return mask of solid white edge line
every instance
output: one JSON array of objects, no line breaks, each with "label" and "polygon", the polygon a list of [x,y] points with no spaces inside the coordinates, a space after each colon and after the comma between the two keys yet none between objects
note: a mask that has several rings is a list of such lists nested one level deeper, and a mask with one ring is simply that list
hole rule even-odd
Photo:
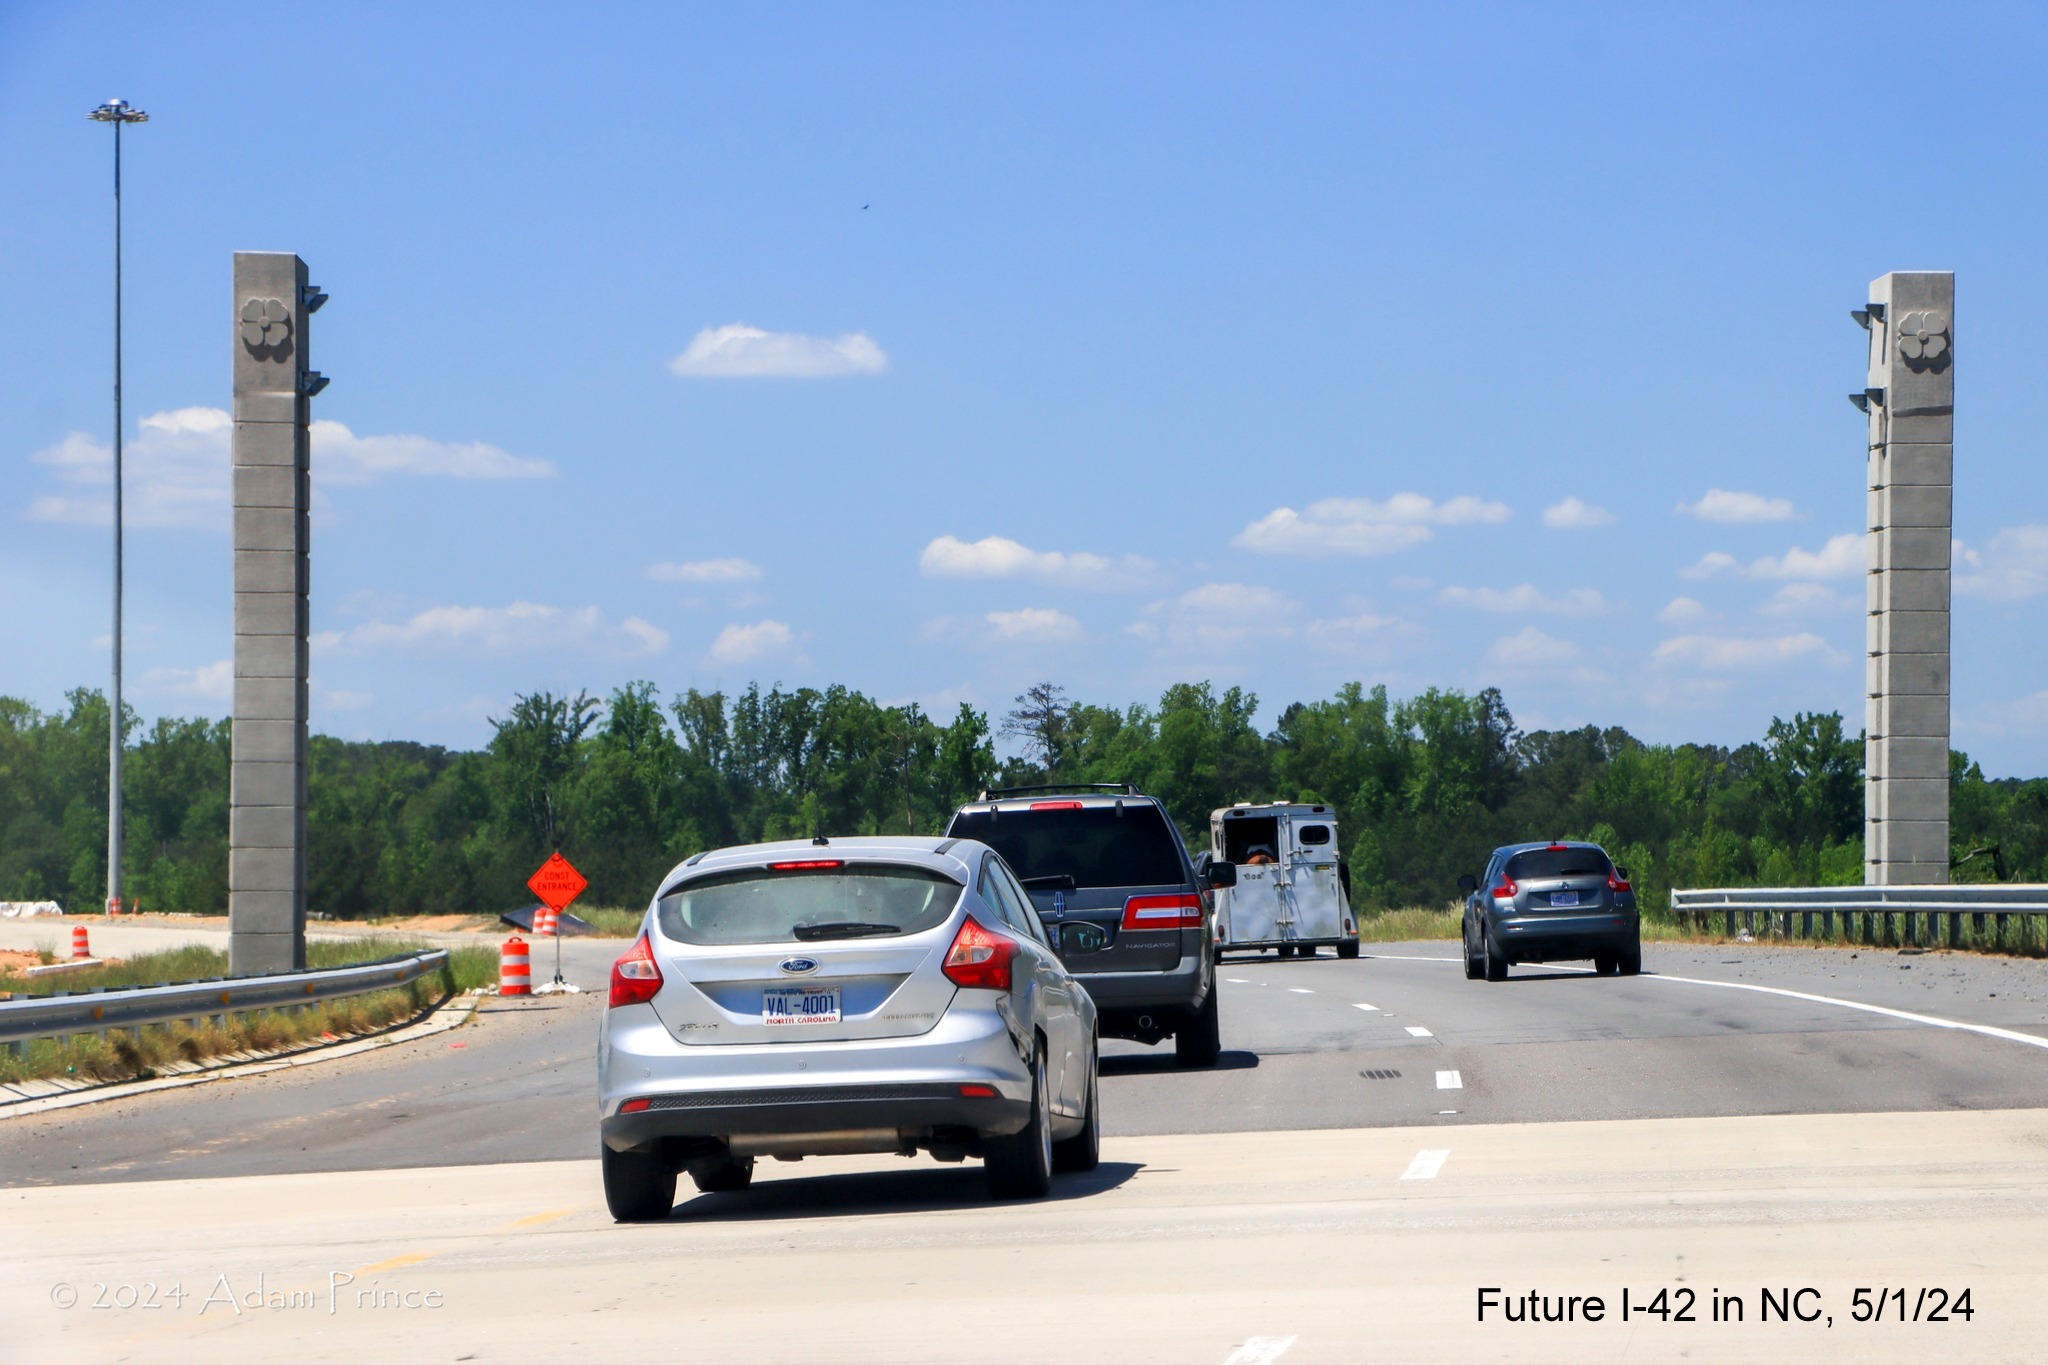
[{"label": "solid white edge line", "polygon": [[[1643,973],[1638,979],[1761,992],[1895,1018],[1932,1027],[1964,1031],[2041,1048],[2048,1049],[2048,1038],[1994,1026],[1976,1024],[1784,988],[1755,984],[1681,977],[1662,973]],[[1386,960],[1437,962],[1457,962],[1461,959],[1375,954],[1370,956]],[[1578,970],[1553,967],[1549,964],[1523,964],[1555,970]]]},{"label": "solid white edge line", "polygon": [[1436,1075],[1436,1087],[1440,1090],[1464,1088],[1459,1070],[1437,1070]]},{"label": "solid white edge line", "polygon": [[1282,1337],[1260,1336],[1249,1337],[1224,1360],[1223,1365],[1271,1365],[1287,1352],[1298,1338],[1294,1334]]},{"label": "solid white edge line", "polygon": [[1422,1180],[1433,1179],[1438,1175],[1450,1154],[1449,1149],[1421,1149],[1414,1157],[1400,1179],[1405,1180]]}]

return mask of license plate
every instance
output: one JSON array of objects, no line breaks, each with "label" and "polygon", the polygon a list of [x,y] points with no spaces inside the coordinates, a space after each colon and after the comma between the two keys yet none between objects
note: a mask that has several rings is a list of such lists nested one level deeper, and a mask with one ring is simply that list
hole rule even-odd
[{"label": "license plate", "polygon": [[1575,891],[1555,891],[1550,894],[1549,904],[1553,907],[1577,907],[1580,903],[1579,893]]},{"label": "license plate", "polygon": [[842,1019],[840,989],[836,986],[814,986],[802,990],[764,990],[762,1012],[764,1024],[770,1026],[840,1023]]}]

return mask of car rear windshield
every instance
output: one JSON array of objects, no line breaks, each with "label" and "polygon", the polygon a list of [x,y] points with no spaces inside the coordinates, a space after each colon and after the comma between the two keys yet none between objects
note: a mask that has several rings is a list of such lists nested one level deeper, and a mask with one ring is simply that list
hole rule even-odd
[{"label": "car rear windshield", "polygon": [[684,884],[657,902],[660,930],[671,939],[703,946],[905,935],[936,927],[952,912],[964,887],[926,868],[884,865],[778,871],[758,868],[711,876]]},{"label": "car rear windshield", "polygon": [[1507,866],[1507,876],[1515,880],[1537,880],[1578,876],[1608,876],[1612,866],[1604,853],[1594,848],[1531,849],[1512,857]]},{"label": "car rear windshield", "polygon": [[1078,888],[1180,886],[1187,877],[1174,836],[1159,808],[1148,802],[1126,803],[1121,811],[1109,805],[1064,809],[1010,810],[995,816],[986,811],[964,811],[956,815],[948,832],[953,837],[978,840],[994,848],[1022,879],[1069,874]]}]

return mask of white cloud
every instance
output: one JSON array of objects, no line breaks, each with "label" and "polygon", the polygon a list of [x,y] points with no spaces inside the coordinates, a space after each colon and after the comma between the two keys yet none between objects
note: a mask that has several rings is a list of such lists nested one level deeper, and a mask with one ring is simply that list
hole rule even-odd
[{"label": "white cloud", "polygon": [[1132,555],[1115,560],[1084,552],[1035,551],[1014,540],[993,535],[970,543],[949,534],[931,540],[919,556],[920,573],[930,578],[1026,578],[1062,586],[1108,588],[1134,586],[1158,579],[1158,568],[1152,561]]},{"label": "white cloud", "polygon": [[1489,650],[1488,659],[1497,664],[1519,667],[1554,667],[1569,664],[1578,659],[1581,651],[1575,643],[1553,637],[1531,626],[1511,636],[1499,638]]},{"label": "white cloud", "polygon": [[345,649],[452,650],[497,654],[526,653],[560,649],[599,650],[621,657],[638,657],[661,653],[670,643],[666,632],[637,617],[627,617],[613,624],[597,606],[568,609],[527,602],[515,602],[504,607],[442,606],[421,611],[400,622],[368,621],[340,633],[322,632],[321,644]]},{"label": "white cloud", "polygon": [[1538,613],[1570,615],[1597,615],[1607,610],[1608,604],[1601,592],[1588,588],[1571,589],[1560,595],[1547,594],[1528,583],[1510,589],[1447,587],[1439,592],[1437,599],[1441,603],[1493,612]]},{"label": "white cloud", "polygon": [[231,700],[233,695],[233,660],[224,659],[193,669],[158,667],[148,669],[139,680],[140,690],[145,693],[171,694],[217,701]]},{"label": "white cloud", "polygon": [[1840,657],[1819,637],[1808,632],[1774,637],[1729,637],[1694,635],[1676,637],[1660,643],[1653,652],[1653,662],[1662,666],[1695,668],[1718,672],[1756,670],[1809,659],[1833,662]]},{"label": "white cloud", "polygon": [[771,332],[741,322],[700,330],[684,352],[670,362],[670,370],[679,376],[721,378],[746,377],[818,378],[880,373],[886,370],[889,358],[873,339],[861,332],[843,334],[835,338]]},{"label": "white cloud", "polygon": [[1298,602],[1272,589],[1238,583],[1210,583],[1190,590],[1174,598],[1152,603],[1144,609],[1145,618],[1124,628],[1136,638],[1182,649],[1223,649],[1241,645],[1254,639],[1287,639],[1297,634],[1293,621],[1300,609]]},{"label": "white cloud", "polygon": [[1762,556],[1743,566],[1732,555],[1717,551],[1708,553],[1692,565],[1679,571],[1682,578],[1700,580],[1731,573],[1759,580],[1812,580],[1855,577],[1866,570],[1864,536],[1857,533],[1845,533],[1830,538],[1819,550],[1810,551],[1795,546],[1781,556]]},{"label": "white cloud", "polygon": [[1462,495],[1440,504],[1422,495],[1403,492],[1394,495],[1383,502],[1368,498],[1331,498],[1311,504],[1304,513],[1282,506],[1247,527],[1232,540],[1237,547],[1263,553],[1314,556],[1342,555],[1369,556],[1395,553],[1433,539],[1433,527],[1505,522],[1512,514],[1505,504]]},{"label": "white cloud", "polygon": [[[124,523],[132,527],[224,529],[229,519],[233,422],[228,411],[199,405],[155,413],[140,419],[135,438],[124,446]],[[547,461],[515,456],[489,444],[441,442],[415,435],[358,436],[340,422],[321,420],[311,424],[312,466],[317,484],[360,485],[388,476],[494,479],[549,477],[557,471]],[[112,449],[82,433],[74,433],[31,457],[33,461],[52,468],[67,491],[37,495],[31,501],[28,515],[37,520],[90,525],[111,524]]]},{"label": "white cloud", "polygon": [[729,557],[681,563],[667,562],[649,565],[644,571],[644,576],[655,581],[707,584],[729,584],[759,580],[763,575],[763,569],[745,558]]},{"label": "white cloud", "polygon": [[1764,615],[1778,617],[1808,616],[1818,613],[1837,613],[1849,611],[1863,605],[1847,595],[1820,583],[1808,582],[1791,582],[1780,587],[1760,608]]},{"label": "white cloud", "polygon": [[1767,497],[1756,493],[1711,489],[1695,503],[1679,503],[1675,510],[1680,514],[1704,521],[1734,524],[1754,524],[1790,520],[1797,514],[1789,499]]},{"label": "white cloud", "polygon": [[341,422],[322,419],[310,423],[312,469],[315,482],[342,485],[364,485],[386,476],[436,477],[472,480],[547,478],[556,475],[555,466],[544,460],[517,456],[483,442],[444,442],[412,434],[359,436]]},{"label": "white cloud", "polygon": [[1025,643],[1038,644],[1063,642],[1078,639],[1083,632],[1076,618],[1054,609],[1038,608],[1025,608],[1013,611],[994,611],[987,613],[984,619],[992,629],[995,639],[1002,643]]},{"label": "white cloud", "polygon": [[709,651],[711,662],[724,665],[741,665],[750,664],[790,653],[795,643],[794,633],[787,624],[774,620],[765,620],[749,625],[732,624],[724,628],[715,639]]},{"label": "white cloud", "polygon": [[1381,657],[1399,641],[1411,635],[1415,629],[1413,623],[1400,618],[1381,616],[1367,610],[1349,615],[1310,621],[1301,632],[1308,643],[1331,653],[1365,657]]},{"label": "white cloud", "polygon": [[1657,619],[1671,624],[1683,624],[1709,619],[1713,614],[1698,600],[1684,595],[1674,599],[1658,612]]},{"label": "white cloud", "polygon": [[2005,529],[1996,533],[1982,552],[1960,545],[1956,546],[1954,586],[1956,593],[2004,601],[2022,601],[2048,593],[2048,525],[2033,524]]},{"label": "white cloud", "polygon": [[1604,508],[1588,504],[1573,495],[1543,510],[1542,521],[1546,527],[1571,530],[1592,529],[1613,524],[1616,518]]}]

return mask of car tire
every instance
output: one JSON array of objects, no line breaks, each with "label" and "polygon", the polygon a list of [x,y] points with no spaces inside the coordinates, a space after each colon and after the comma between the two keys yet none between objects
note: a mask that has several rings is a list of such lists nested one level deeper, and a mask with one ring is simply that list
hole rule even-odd
[{"label": "car tire", "polygon": [[1213,983],[1204,1004],[1175,1034],[1176,1062],[1183,1067],[1202,1068],[1214,1067],[1220,1055],[1220,1015],[1217,991]]},{"label": "car tire", "polygon": [[750,1186],[756,1160],[752,1157],[735,1158],[729,1155],[694,1163],[689,1167],[689,1173],[698,1190],[704,1193],[728,1192],[742,1190]]},{"label": "car tire", "polygon": [[1360,942],[1356,939],[1351,939],[1337,945],[1336,956],[1340,959],[1350,960],[1357,959],[1360,955]]},{"label": "car tire", "polygon": [[1593,960],[1594,969],[1596,974],[1604,976],[1616,974],[1618,967],[1618,958],[1612,954],[1597,954]]},{"label": "car tire", "polygon": [[1503,981],[1507,978],[1509,964],[1490,933],[1482,932],[1483,973],[1486,980],[1495,983]]},{"label": "car tire", "polygon": [[657,1221],[666,1218],[674,1208],[677,1171],[657,1152],[616,1152],[607,1147],[601,1150],[602,1181],[608,1210],[617,1222]]},{"label": "car tire", "polygon": [[1484,966],[1483,955],[1472,951],[1469,936],[1462,938],[1461,947],[1464,963],[1465,978],[1469,980],[1480,980],[1484,975]]},{"label": "car tire", "polygon": [[1043,1045],[1033,1054],[1033,1092],[1030,1113],[1025,1126],[1017,1133],[987,1138],[985,1145],[985,1166],[989,1192],[996,1199],[1037,1199],[1050,1191],[1052,1171],[1051,1123]]},{"label": "car tire", "polygon": [[1099,1054],[1092,1056],[1085,1103],[1086,1109],[1084,1126],[1081,1132],[1072,1137],[1054,1142],[1052,1152],[1053,1170],[1077,1173],[1095,1170],[1099,1163],[1100,1126],[1099,1121]]},{"label": "car tire", "polygon": [[1641,951],[1640,940],[1636,938],[1618,952],[1618,966],[1620,974],[1626,976],[1638,975],[1641,970]]}]

